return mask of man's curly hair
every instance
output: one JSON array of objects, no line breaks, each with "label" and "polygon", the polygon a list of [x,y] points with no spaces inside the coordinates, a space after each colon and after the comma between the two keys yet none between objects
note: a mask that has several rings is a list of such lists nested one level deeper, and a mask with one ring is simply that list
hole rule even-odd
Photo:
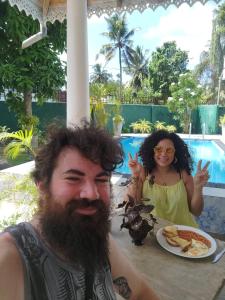
[{"label": "man's curly hair", "polygon": [[111,136],[104,130],[100,128],[97,128],[93,125],[85,124],[81,126],[68,127],[70,128],[51,126],[49,130],[47,141],[39,150],[35,158],[35,168],[32,174],[32,176],[35,182],[42,181],[45,187],[48,187],[52,176],[53,171],[56,166],[58,157],[62,150],[68,147],[77,149],[85,157],[95,163],[100,164],[103,169],[107,171],[112,172],[117,166],[123,162],[123,151],[118,141]]},{"label": "man's curly hair", "polygon": [[173,166],[178,173],[184,170],[190,175],[193,168],[193,162],[187,145],[177,134],[169,132],[165,130],[159,130],[154,132],[145,139],[140,148],[139,152],[139,156],[141,157],[143,165],[147,174],[151,173],[156,166],[154,158],[154,148],[161,140],[168,139],[172,141],[174,145],[175,151],[175,156],[178,160],[174,159]]}]

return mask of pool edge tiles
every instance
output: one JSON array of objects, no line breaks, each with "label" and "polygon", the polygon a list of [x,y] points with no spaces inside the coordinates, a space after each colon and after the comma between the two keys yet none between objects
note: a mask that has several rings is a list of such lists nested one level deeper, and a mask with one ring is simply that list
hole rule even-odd
[{"label": "pool edge tiles", "polygon": [[224,153],[225,151],[225,144],[220,140],[216,140],[218,139],[214,140],[215,144],[219,147],[220,151],[221,149]]}]

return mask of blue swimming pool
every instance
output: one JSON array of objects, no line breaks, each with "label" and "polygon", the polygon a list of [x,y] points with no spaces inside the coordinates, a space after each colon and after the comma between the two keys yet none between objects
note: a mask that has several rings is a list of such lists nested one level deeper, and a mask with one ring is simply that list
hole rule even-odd
[{"label": "blue swimming pool", "polygon": [[[225,184],[225,153],[214,141],[206,140],[202,140],[184,139],[188,146],[194,162],[194,166],[193,175],[195,174],[196,170],[197,163],[201,158],[204,165],[208,160],[211,162],[209,166],[209,170],[210,178],[209,182],[216,183],[220,183]],[[140,146],[144,139],[145,138],[139,137],[130,136],[128,137],[121,137],[121,144],[123,148],[125,155],[125,160],[122,166],[118,167],[115,171],[124,174],[130,174],[130,171],[128,167],[128,153],[131,153],[133,155],[139,151]]]}]

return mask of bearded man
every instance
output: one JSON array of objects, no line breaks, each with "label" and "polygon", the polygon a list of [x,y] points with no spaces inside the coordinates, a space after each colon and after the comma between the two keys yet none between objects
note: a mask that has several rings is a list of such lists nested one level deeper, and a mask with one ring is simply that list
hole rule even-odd
[{"label": "bearded man", "polygon": [[123,161],[123,154],[119,143],[103,130],[87,125],[71,128],[56,128],[50,132],[48,140],[39,150],[35,158],[35,168],[32,174],[40,195],[38,212],[30,222],[25,222],[7,228],[0,236],[0,299],[5,300],[116,300],[115,291],[126,299],[139,300],[157,300],[157,297],[145,281],[133,268],[118,248],[109,233],[110,229],[109,216],[110,212],[111,190],[110,180],[112,171]]}]

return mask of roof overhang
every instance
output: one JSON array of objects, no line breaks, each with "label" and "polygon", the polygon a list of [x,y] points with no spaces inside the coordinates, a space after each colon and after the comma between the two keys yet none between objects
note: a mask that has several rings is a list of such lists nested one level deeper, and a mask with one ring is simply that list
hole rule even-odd
[{"label": "roof overhang", "polygon": [[[104,14],[110,15],[115,12],[121,13],[126,11],[130,13],[135,10],[139,10],[141,12],[150,7],[153,10],[160,6],[166,8],[172,4],[178,7],[182,4],[186,3],[191,6],[198,1],[204,4],[209,0],[199,0],[201,1],[193,0],[87,0],[88,10],[88,17],[95,15],[100,16]],[[24,10],[27,15],[31,15],[34,19],[38,19],[40,23],[44,23],[48,21],[53,22],[58,19],[61,23],[66,17],[66,0],[8,0],[11,5],[16,5],[20,11]],[[219,3],[221,0],[216,0],[213,2]]]}]

